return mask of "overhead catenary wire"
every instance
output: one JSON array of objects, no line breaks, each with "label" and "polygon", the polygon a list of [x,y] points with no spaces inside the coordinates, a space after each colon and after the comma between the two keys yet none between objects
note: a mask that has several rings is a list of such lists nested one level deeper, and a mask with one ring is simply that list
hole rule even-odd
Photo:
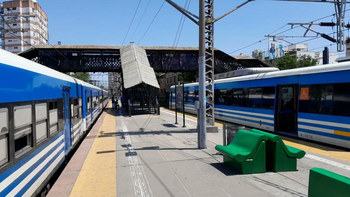
[{"label": "overhead catenary wire", "polygon": [[149,29],[158,15],[162,8],[165,3],[165,0],[164,0],[157,12],[156,14],[149,25],[144,33],[138,43],[138,46],[140,44],[144,37],[147,33]]},{"label": "overhead catenary wire", "polygon": [[139,0],[139,2],[135,11],[131,22],[129,26],[125,36],[123,40],[122,44],[123,46],[126,39],[130,29],[133,23],[135,17],[138,11],[139,7],[141,3],[141,0]]},{"label": "overhead catenary wire", "polygon": [[[268,40],[268,38],[267,38],[260,40],[248,45],[233,51],[227,54],[231,54],[254,45],[262,42],[263,41]],[[309,22],[311,23],[316,22],[324,19],[327,18],[334,16],[335,16],[335,13],[329,15],[313,20]],[[276,36],[282,33],[284,33],[295,29],[301,26],[297,26],[292,28],[291,28],[281,32],[277,33]],[[286,24],[274,31],[267,35],[272,35],[270,34],[274,33],[279,30],[289,25],[287,24]],[[348,10],[345,10],[345,12],[349,11],[350,9],[346,9]],[[310,41],[314,39],[309,39]],[[317,37],[315,38],[319,38],[321,37]],[[293,44],[297,44],[299,43],[295,43]]]},{"label": "overhead catenary wire", "polygon": [[[173,50],[172,53],[175,53],[175,50],[177,46],[181,36],[183,27],[184,25],[184,23],[186,19],[186,18],[182,13],[180,20],[177,31],[175,35],[174,41],[173,44],[173,48],[172,46]],[[186,0],[184,8],[187,9],[188,9],[191,3],[191,0]],[[165,76],[168,73],[169,69],[169,65],[166,65],[166,70],[164,74]]]},{"label": "overhead catenary wire", "polygon": [[133,34],[130,40],[132,40],[135,35],[135,34],[137,31],[140,25],[147,10],[147,8],[148,8],[151,1],[152,0],[149,0],[146,6],[146,8],[145,8],[143,13],[139,21]]}]

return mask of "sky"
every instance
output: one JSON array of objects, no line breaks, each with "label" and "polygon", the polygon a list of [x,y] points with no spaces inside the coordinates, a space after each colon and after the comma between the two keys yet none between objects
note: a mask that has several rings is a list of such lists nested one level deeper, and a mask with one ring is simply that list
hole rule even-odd
[{"label": "sky", "polygon": [[[186,18],[177,44],[175,40],[182,14],[170,5],[162,0],[41,0],[37,0],[48,16],[49,30],[49,44],[57,44],[58,40],[64,45],[111,45],[124,46],[134,41],[139,46],[183,46],[198,47],[198,26]],[[216,23],[214,35],[215,47],[231,55],[238,55],[242,53],[250,56],[255,49],[267,50],[268,44],[265,36],[280,28],[275,34],[285,30],[292,29],[280,35],[303,35],[305,30],[299,27],[290,28],[286,23],[306,23],[335,13],[334,5],[330,3],[293,2],[268,0],[257,0],[247,4]],[[214,13],[215,19],[244,2],[244,0],[215,0]],[[313,51],[322,51],[324,46],[328,46],[331,52],[337,52],[337,45],[322,38],[306,42]],[[199,0],[172,0],[177,4],[183,6],[190,4],[188,10],[198,15]],[[312,26],[313,29],[322,33],[328,34],[337,31],[329,27]],[[287,41],[291,43],[298,43],[311,38],[288,38]],[[335,17],[331,16],[316,22],[336,22]],[[350,18],[345,13],[345,23],[349,22]],[[308,35],[312,36],[317,35],[309,31]],[[346,29],[345,36],[350,35]],[[344,52],[338,54],[342,56]]]}]

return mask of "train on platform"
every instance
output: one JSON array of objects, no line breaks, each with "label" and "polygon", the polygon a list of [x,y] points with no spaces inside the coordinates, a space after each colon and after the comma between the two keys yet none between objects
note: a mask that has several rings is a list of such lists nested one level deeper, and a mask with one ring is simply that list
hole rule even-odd
[{"label": "train on platform", "polygon": [[102,89],[34,62],[0,49],[0,164],[0,196],[36,196],[46,187],[50,179],[84,137],[108,103],[108,92]]},{"label": "train on platform", "polygon": [[[341,147],[350,148],[350,63],[341,63],[300,68],[249,75],[215,80],[214,87],[215,118],[219,120],[276,133],[298,138],[302,138]],[[198,100],[198,83],[185,84],[184,93],[185,111],[191,113],[197,113],[195,106],[195,101]],[[175,85],[170,88],[169,107],[175,109],[175,96],[181,97],[182,87],[176,92],[181,95],[175,95]]]}]

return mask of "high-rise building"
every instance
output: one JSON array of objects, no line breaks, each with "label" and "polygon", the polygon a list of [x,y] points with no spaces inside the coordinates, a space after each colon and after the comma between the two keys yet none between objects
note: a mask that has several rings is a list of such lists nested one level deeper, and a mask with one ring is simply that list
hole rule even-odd
[{"label": "high-rise building", "polygon": [[32,47],[32,45],[43,45],[48,44],[48,19],[46,14],[37,2],[36,0],[14,0],[12,1],[5,1],[1,6],[1,31],[2,49],[15,53],[19,53]]}]

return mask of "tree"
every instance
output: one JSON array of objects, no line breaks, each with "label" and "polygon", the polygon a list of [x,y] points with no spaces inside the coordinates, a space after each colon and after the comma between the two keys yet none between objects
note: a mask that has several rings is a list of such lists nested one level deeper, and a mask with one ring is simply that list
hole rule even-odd
[{"label": "tree", "polygon": [[185,83],[188,83],[195,82],[198,77],[198,73],[188,72],[181,72],[183,73],[179,73],[178,76],[180,81],[184,80]]},{"label": "tree", "polygon": [[298,67],[304,67],[315,66],[317,63],[317,59],[315,59],[308,55],[302,55],[302,56],[298,58]]},{"label": "tree", "polygon": [[315,59],[308,55],[303,55],[298,58],[293,57],[287,54],[281,58],[277,59],[275,65],[277,67],[281,70],[291,69],[296,68],[304,67],[313,66],[317,64],[317,59]]},{"label": "tree", "polygon": [[87,82],[90,80],[90,76],[89,73],[83,72],[77,72],[73,74],[70,75],[73,77],[84,81]]}]

